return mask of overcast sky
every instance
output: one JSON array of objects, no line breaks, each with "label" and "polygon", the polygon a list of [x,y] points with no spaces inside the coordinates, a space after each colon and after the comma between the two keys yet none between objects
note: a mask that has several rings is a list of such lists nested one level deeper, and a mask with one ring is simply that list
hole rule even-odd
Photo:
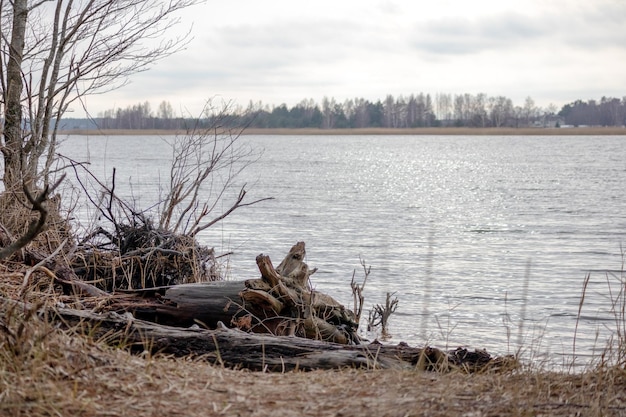
[{"label": "overcast sky", "polygon": [[182,109],[195,114],[207,99],[232,101],[245,107],[251,99],[272,105],[294,105],[307,97],[320,102],[325,95],[341,102],[350,98],[383,99],[387,94],[408,96],[413,93],[482,93],[507,96],[520,106],[529,95],[540,107],[552,103],[560,106],[577,99],[598,99],[603,96],[626,97],[626,0],[407,0],[403,1],[341,0],[308,2],[289,0],[242,0],[220,1],[209,0],[181,14],[181,29],[192,27],[193,38],[186,50],[158,63],[147,72],[135,75],[127,87],[107,94],[88,98],[87,107],[94,117],[103,110],[149,101],[155,110],[161,101],[168,100],[180,115]]}]

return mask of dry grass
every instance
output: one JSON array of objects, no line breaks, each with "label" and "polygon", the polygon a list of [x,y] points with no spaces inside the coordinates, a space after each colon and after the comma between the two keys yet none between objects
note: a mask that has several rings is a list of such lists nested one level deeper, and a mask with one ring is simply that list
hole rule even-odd
[{"label": "dry grass", "polygon": [[[94,342],[84,337],[63,332],[54,332],[17,356],[12,356],[3,347],[0,368],[0,415],[15,416],[90,416],[97,415],[120,416],[196,416],[217,415],[240,416],[284,416],[307,415],[342,416],[449,416],[453,415],[476,416],[520,416],[553,415],[617,416],[626,414],[626,376],[623,371],[592,372],[578,375],[525,372],[505,374],[437,374],[412,371],[365,371],[347,370],[304,373],[270,374],[226,369],[200,361],[159,357],[139,357]],[[44,324],[37,324],[31,337],[48,331]]]},{"label": "dry grass", "polygon": [[[461,373],[442,374],[407,370],[345,370],[302,373],[271,374],[227,369],[200,359],[178,359],[149,355],[137,356],[84,335],[57,329],[34,313],[4,306],[0,310],[0,416],[6,416],[198,416],[217,415],[240,416],[293,416],[297,415],[326,416],[546,416],[626,416],[626,370],[622,367],[600,366],[578,374],[548,372],[528,367],[504,373],[465,374]],[[23,269],[8,271],[6,263],[1,278],[0,295],[13,299],[19,293],[23,283]],[[51,294],[45,277],[35,274],[26,298],[31,301],[69,302]]]},{"label": "dry grass", "polygon": [[[509,135],[532,136],[536,135],[551,136],[598,135],[626,135],[626,127],[589,127],[567,128],[470,128],[466,127],[456,128],[384,128],[340,129],[321,129],[313,128],[291,129],[282,129],[276,128],[272,129],[250,128],[243,131],[243,135],[465,135],[469,136],[482,135],[491,135],[498,136]],[[180,135],[186,132],[181,130],[137,130],[111,129],[109,130],[72,130],[61,133],[71,135],[103,135],[107,136],[122,135]]]}]

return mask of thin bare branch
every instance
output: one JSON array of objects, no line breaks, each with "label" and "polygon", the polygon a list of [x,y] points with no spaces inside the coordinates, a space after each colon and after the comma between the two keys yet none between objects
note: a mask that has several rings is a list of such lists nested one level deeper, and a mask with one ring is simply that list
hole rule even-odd
[{"label": "thin bare branch", "polygon": [[273,197],[264,198],[260,199],[247,203],[243,203],[243,200],[246,194],[245,186],[240,190],[239,196],[234,204],[227,210],[224,213],[210,221],[202,225],[200,225],[196,222],[189,234],[193,236],[217,223],[225,218],[229,215],[234,211],[239,208],[256,204],[263,201],[272,200]]},{"label": "thin bare branch", "polygon": [[355,281],[355,277],[356,271],[354,271],[352,276],[351,283],[351,287],[353,295],[354,311],[357,318],[357,323],[359,323],[362,315],[363,308],[364,302],[364,298],[363,293],[366,283],[371,271],[371,266],[366,266],[365,261],[360,258],[360,263],[363,268],[364,276],[362,284],[360,285]]}]

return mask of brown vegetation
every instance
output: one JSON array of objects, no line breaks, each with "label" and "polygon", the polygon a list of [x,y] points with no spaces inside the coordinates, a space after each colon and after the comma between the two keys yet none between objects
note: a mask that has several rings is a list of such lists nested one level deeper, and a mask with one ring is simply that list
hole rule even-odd
[{"label": "brown vegetation", "polygon": [[350,129],[246,129],[245,134],[252,135],[373,135],[431,135],[436,136],[440,135],[451,136],[457,135],[462,136],[564,136],[587,135],[626,135],[626,128],[620,127],[589,127],[567,128],[479,128],[463,127],[457,128],[453,127],[437,128],[374,128]]},{"label": "brown vegetation", "polygon": [[[626,135],[626,127],[587,127],[565,128],[495,128],[447,127],[443,128],[433,127],[431,128],[394,128],[328,129],[306,128],[297,129],[285,128],[249,128],[242,132],[243,135],[433,135],[488,136],[567,136],[590,135],[594,136],[611,135]],[[185,131],[175,130],[141,129],[142,130],[120,129],[90,130],[82,130],[78,129],[60,132],[69,135],[100,135],[104,136],[123,135],[160,135],[164,136],[181,134]]]},{"label": "brown vegetation", "polygon": [[[383,416],[540,416],[620,416],[626,414],[626,371],[622,368],[600,368],[577,374],[557,373],[527,368],[508,372],[469,374],[457,372],[443,374],[410,370],[363,370],[345,369],[328,371],[269,373],[224,368],[217,359],[213,364],[204,358],[174,358],[162,355],[131,355],[127,350],[109,346],[106,336],[95,338],[70,330],[58,330],[30,310],[19,311],[3,309],[0,334],[0,416],[27,416],[71,415],[148,416],[165,415],[204,416],[210,415],[251,416],[333,415],[338,416],[378,415]],[[22,285],[21,272],[8,272],[4,265],[2,295]],[[45,278],[26,295],[30,299],[37,299],[46,294]]]}]

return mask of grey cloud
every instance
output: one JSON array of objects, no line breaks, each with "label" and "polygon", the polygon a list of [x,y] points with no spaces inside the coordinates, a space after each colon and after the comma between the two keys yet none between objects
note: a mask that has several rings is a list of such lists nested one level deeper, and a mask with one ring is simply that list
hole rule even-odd
[{"label": "grey cloud", "polygon": [[626,2],[621,1],[590,2],[585,10],[581,10],[577,16],[564,16],[567,18],[560,21],[560,26],[563,42],[572,47],[590,50],[595,50],[608,47],[616,47],[622,49],[626,49],[626,30],[623,28],[626,21]]},{"label": "grey cloud", "polygon": [[233,25],[219,28],[199,41],[202,51],[211,59],[204,59],[208,66],[198,69],[182,69],[193,77],[199,76],[214,77],[226,83],[237,83],[238,85],[285,84],[291,78],[305,80],[317,70],[328,68],[349,58],[356,50],[363,49],[363,27],[351,22],[331,19],[322,21],[318,20],[302,21],[282,21],[271,24],[245,25]]},{"label": "grey cloud", "polygon": [[516,14],[498,15],[475,20],[465,19],[444,19],[430,22],[421,27],[416,28],[412,36],[411,44],[415,49],[420,50],[433,54],[470,54],[492,49],[508,48],[514,45],[534,40],[543,36],[549,31],[535,20],[523,15]]},{"label": "grey cloud", "polygon": [[402,13],[402,9],[397,3],[393,1],[385,0],[386,1],[381,1],[378,5],[378,10],[379,8],[380,12],[385,13],[391,15],[398,15]]},{"label": "grey cloud", "polygon": [[[346,58],[361,40],[362,28],[355,24],[336,20],[326,21],[283,21],[272,24],[238,25],[222,26],[193,41],[188,50],[145,74],[143,78],[145,82],[155,86],[163,85],[180,93],[197,91],[202,86],[211,89],[281,89],[308,86],[313,92],[329,80],[320,80],[319,71],[323,71]],[[135,85],[128,88],[140,90],[146,85]]]},{"label": "grey cloud", "polygon": [[313,20],[311,21],[284,21],[271,24],[239,26],[221,28],[218,34],[220,47],[230,50],[237,50],[241,52],[247,52],[261,50],[275,55],[280,54],[287,54],[291,57],[302,57],[303,53],[314,51],[323,51],[327,54],[332,56],[334,51],[338,51],[357,41],[356,35],[363,31],[358,25],[351,22],[339,20],[327,20],[321,21]]},{"label": "grey cloud", "polygon": [[415,29],[411,36],[410,44],[415,50],[437,55],[456,55],[471,54],[489,50],[507,50],[524,45],[535,45],[539,46],[560,45],[567,48],[588,49],[596,49],[606,47],[626,48],[626,31],[622,28],[626,17],[626,2],[607,1],[602,3],[589,2],[584,9],[566,8],[539,16],[533,17],[517,13],[484,16],[476,19],[443,19],[432,21]]}]

